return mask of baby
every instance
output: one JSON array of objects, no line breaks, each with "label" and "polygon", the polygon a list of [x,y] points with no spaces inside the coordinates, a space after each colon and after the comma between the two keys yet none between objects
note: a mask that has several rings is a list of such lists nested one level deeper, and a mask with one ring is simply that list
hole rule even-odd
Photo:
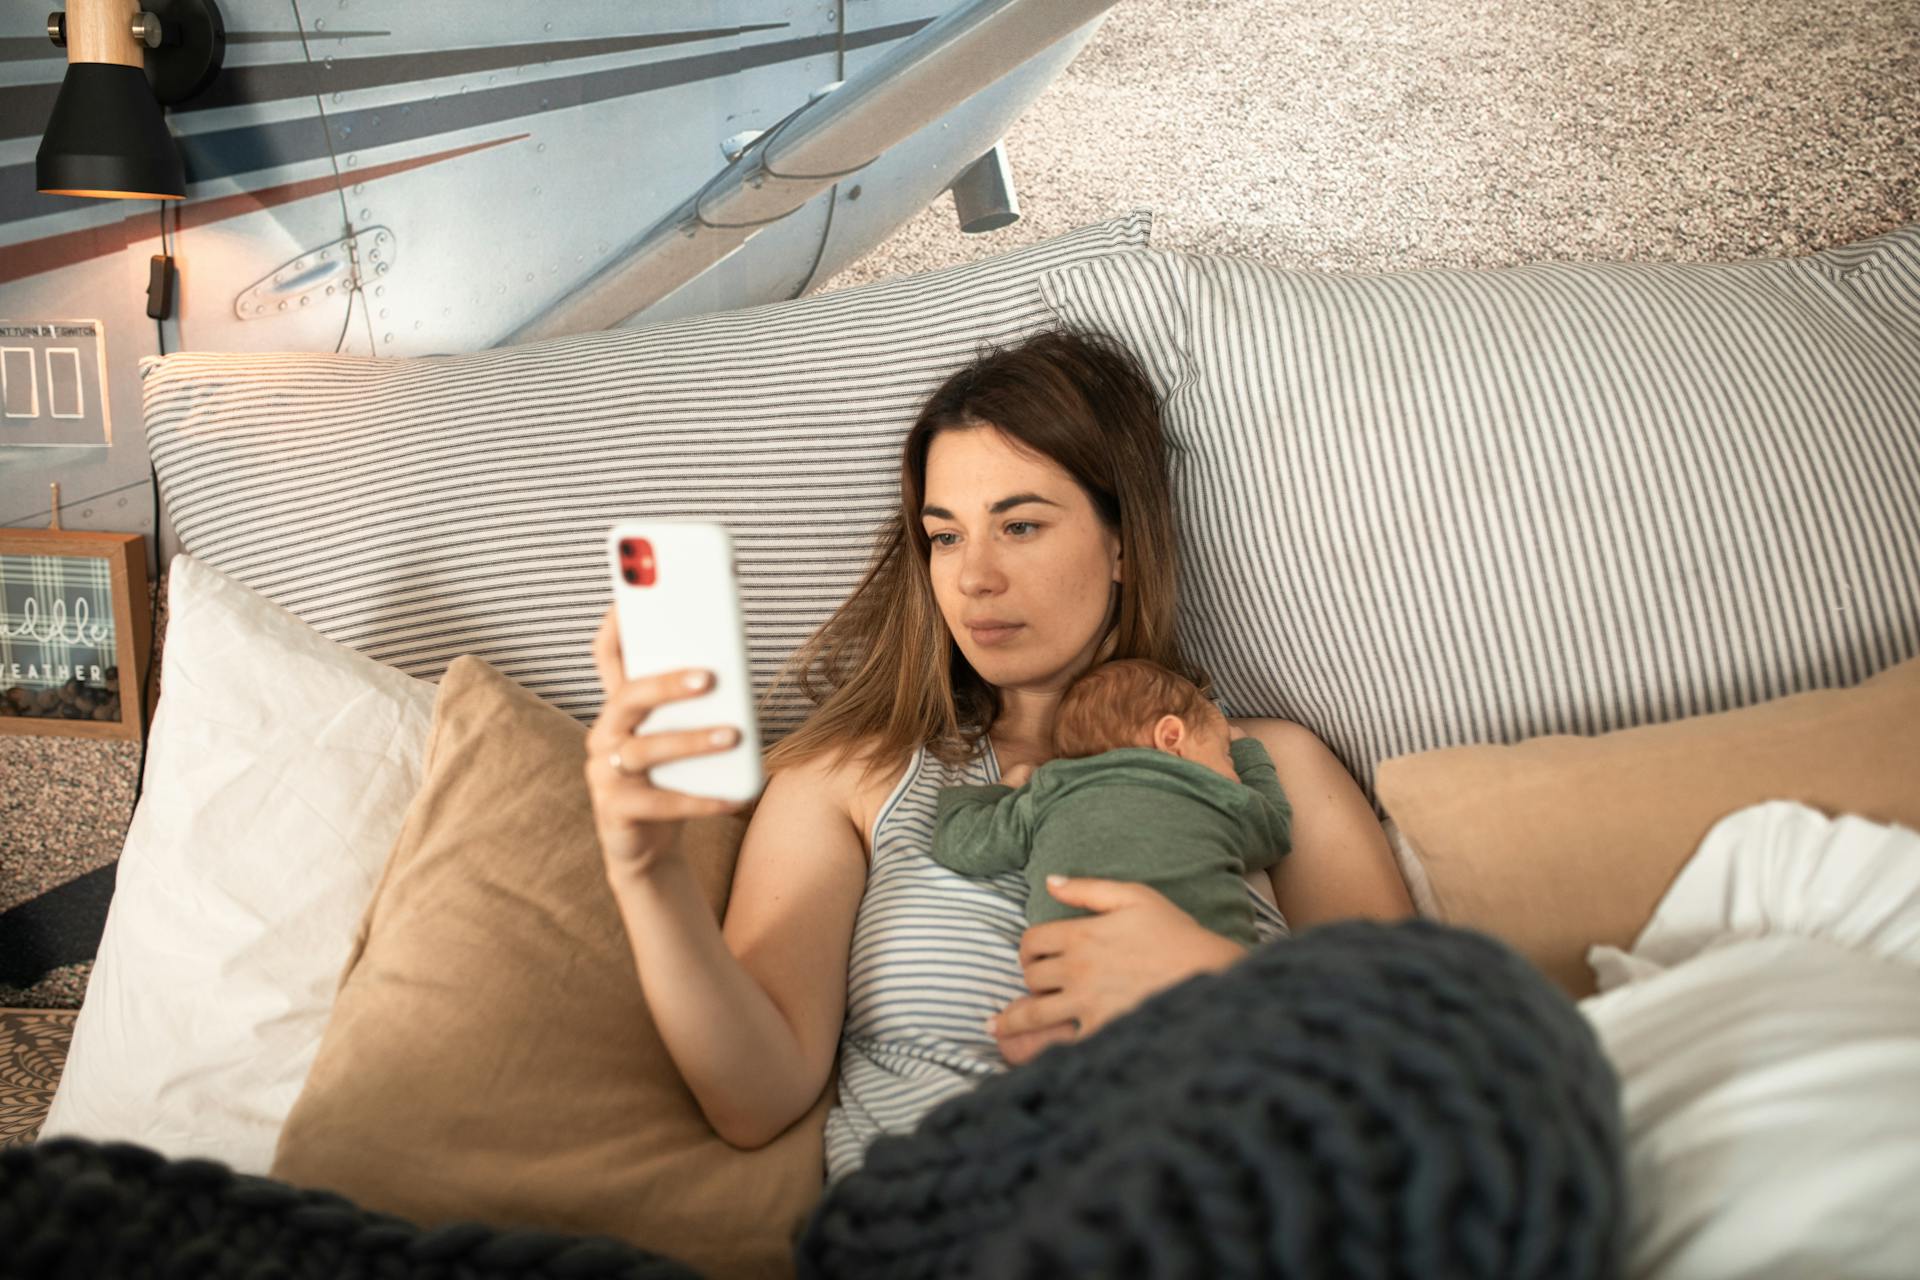
[{"label": "baby", "polygon": [[1193,684],[1153,662],[1126,658],[1095,667],[1069,686],[1057,711],[1052,745],[1056,758],[1034,769],[1023,785],[954,786],[940,790],[932,854],[936,862],[970,876],[1024,870],[1028,881],[1028,919],[1033,924],[1085,913],[1054,900],[1044,885],[1049,874],[1137,881],[1158,890],[1203,925],[1246,946],[1256,943],[1253,912],[1242,874],[1268,868],[1290,849],[1290,809],[1265,748],[1252,737],[1233,739],[1225,718]]}]

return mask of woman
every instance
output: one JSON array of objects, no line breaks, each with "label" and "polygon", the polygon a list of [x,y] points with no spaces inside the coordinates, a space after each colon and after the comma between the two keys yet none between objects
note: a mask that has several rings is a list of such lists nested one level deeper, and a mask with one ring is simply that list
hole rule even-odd
[{"label": "woman", "polygon": [[[1094,914],[1023,930],[1025,885],[1018,874],[975,881],[943,870],[929,858],[933,798],[942,784],[993,781],[1044,762],[1057,700],[1074,677],[1105,657],[1146,657],[1210,689],[1176,641],[1174,530],[1158,401],[1133,356],[1106,339],[1056,331],[981,357],[932,395],[902,447],[902,509],[859,587],[787,668],[817,707],[767,758],[769,778],[746,833],[721,928],[675,849],[680,821],[738,807],[653,788],[646,769],[733,743],[731,730],[634,735],[652,707],[705,686],[686,671],[623,679],[611,612],[594,642],[607,701],[588,737],[587,775],[606,864],[658,1030],[716,1132],[742,1148],[766,1144],[812,1107],[840,1054],[840,1100],[828,1119],[828,1170],[835,1178],[857,1167],[874,1135],[908,1129],[933,1105],[1053,1043],[1088,1034],[1162,988],[1244,954],[1144,886],[1094,880],[1066,881],[1055,895]],[[1342,917],[1407,915],[1411,908],[1380,827],[1352,778],[1310,731],[1283,720],[1241,720],[1234,727],[1263,741],[1294,809],[1294,851],[1273,870],[1249,877],[1264,940],[1294,927]]]}]

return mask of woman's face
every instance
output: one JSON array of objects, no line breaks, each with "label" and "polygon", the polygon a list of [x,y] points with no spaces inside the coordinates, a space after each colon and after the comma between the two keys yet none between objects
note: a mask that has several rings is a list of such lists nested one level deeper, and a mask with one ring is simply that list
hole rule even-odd
[{"label": "woman's face", "polygon": [[1086,493],[1065,469],[1043,455],[1024,452],[995,428],[984,426],[940,431],[928,445],[922,523],[931,543],[930,571],[937,603],[962,653],[982,677],[1000,688],[1058,689],[1090,665],[1108,628],[1113,585],[1121,580],[1119,536],[1102,523]]}]

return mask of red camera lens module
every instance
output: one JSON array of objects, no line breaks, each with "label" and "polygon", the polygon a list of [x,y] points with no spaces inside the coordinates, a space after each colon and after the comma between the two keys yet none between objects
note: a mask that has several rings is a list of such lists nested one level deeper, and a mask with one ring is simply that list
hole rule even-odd
[{"label": "red camera lens module", "polygon": [[656,576],[655,554],[650,541],[638,538],[625,538],[620,541],[619,550],[623,579],[631,585],[644,587],[654,585]]}]

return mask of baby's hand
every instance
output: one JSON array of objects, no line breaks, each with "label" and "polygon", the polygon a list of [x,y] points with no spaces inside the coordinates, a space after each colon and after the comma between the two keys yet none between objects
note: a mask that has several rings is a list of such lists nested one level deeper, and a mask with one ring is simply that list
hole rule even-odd
[{"label": "baby's hand", "polygon": [[1229,723],[1229,741],[1235,741],[1243,739],[1250,736],[1246,731],[1235,725]]},{"label": "baby's hand", "polygon": [[1022,763],[1014,766],[1003,773],[1001,781],[1003,785],[1014,788],[1022,787],[1030,778],[1034,770],[1034,765]]}]

